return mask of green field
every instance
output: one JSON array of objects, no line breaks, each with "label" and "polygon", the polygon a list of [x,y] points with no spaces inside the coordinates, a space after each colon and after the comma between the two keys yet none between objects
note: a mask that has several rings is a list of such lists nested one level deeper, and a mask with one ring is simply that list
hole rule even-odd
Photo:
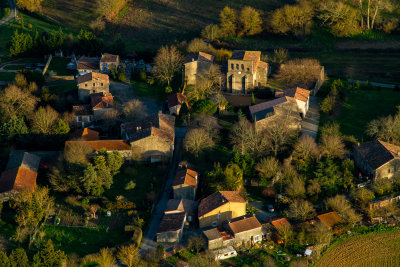
[{"label": "green field", "polygon": [[400,266],[400,255],[399,251],[400,245],[400,231],[397,232],[373,233],[354,237],[331,247],[328,250],[318,262],[315,266],[318,267],[336,267],[359,266],[384,266],[391,267]]},{"label": "green field", "polygon": [[341,132],[346,135],[353,135],[361,142],[369,138],[366,133],[368,123],[372,120],[380,117],[390,115],[395,113],[397,109],[396,108],[400,103],[400,92],[387,89],[380,90],[366,90],[352,91],[347,93],[345,103],[340,108],[338,115],[330,116],[325,115],[321,116],[321,125],[328,121],[335,121],[339,123]]},{"label": "green field", "polygon": [[69,70],[66,68],[68,63],[71,61],[70,59],[66,58],[53,57],[48,69],[48,72],[54,72],[55,75],[60,75],[64,76],[65,75],[73,75],[73,71]]},{"label": "green field", "polygon": [[13,72],[0,72],[0,81],[10,81],[14,80],[15,76],[15,73]]},{"label": "green field", "polygon": [[25,68],[25,64],[20,64],[16,65],[8,65],[3,68],[6,70],[18,70],[23,69]]}]

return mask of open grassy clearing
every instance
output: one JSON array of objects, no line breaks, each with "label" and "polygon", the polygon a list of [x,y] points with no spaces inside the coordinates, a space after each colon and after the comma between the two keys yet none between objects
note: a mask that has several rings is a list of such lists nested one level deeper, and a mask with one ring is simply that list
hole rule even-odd
[{"label": "open grassy clearing", "polygon": [[337,116],[330,116],[322,114],[320,124],[322,125],[326,122],[331,121],[335,121],[339,123],[341,132],[346,135],[353,135],[361,142],[370,138],[366,133],[368,123],[372,120],[384,116],[390,115],[396,113],[396,108],[400,103],[400,92],[387,89],[380,90],[363,90],[348,92],[346,96],[346,102],[341,106]]},{"label": "open grassy clearing", "polygon": [[14,80],[15,76],[15,73],[13,72],[0,72],[0,81],[10,81]]},{"label": "open grassy clearing", "polygon": [[73,71],[69,70],[66,68],[68,63],[71,61],[70,59],[66,58],[53,57],[48,69],[48,72],[54,72],[55,75],[73,75]]},{"label": "open grassy clearing", "polygon": [[3,68],[6,70],[17,70],[24,69],[26,67],[25,64],[20,64],[16,65],[8,65]]},{"label": "open grassy clearing", "polygon": [[337,245],[332,245],[316,265],[316,267],[320,267],[363,266],[400,266],[400,256],[399,252],[400,242],[400,231],[395,231],[397,232],[374,233],[358,236],[356,236]]}]

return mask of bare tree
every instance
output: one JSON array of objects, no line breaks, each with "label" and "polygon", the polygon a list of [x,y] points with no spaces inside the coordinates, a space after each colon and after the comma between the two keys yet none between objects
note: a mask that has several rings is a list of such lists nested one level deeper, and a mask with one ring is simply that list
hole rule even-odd
[{"label": "bare tree", "polygon": [[34,110],[38,99],[29,92],[21,89],[14,85],[8,85],[0,94],[0,107],[4,117],[8,119],[12,117],[25,116],[30,115]]},{"label": "bare tree", "polygon": [[211,99],[218,108],[220,112],[226,109],[228,102],[224,96],[221,92],[222,91],[217,90],[211,97]]},{"label": "bare tree", "polygon": [[278,230],[278,234],[281,239],[284,243],[285,248],[286,247],[288,243],[292,240],[294,234],[292,229],[291,226],[287,225],[288,224],[283,224]]},{"label": "bare tree", "polygon": [[304,181],[299,178],[295,177],[291,182],[289,182],[286,188],[286,192],[288,196],[292,199],[305,197],[306,190]]},{"label": "bare tree", "polygon": [[254,128],[247,120],[243,118],[232,127],[231,134],[230,138],[233,145],[234,149],[242,155],[249,153],[253,155],[259,154],[264,151],[266,146],[265,141],[260,133],[254,130]]},{"label": "bare tree", "polygon": [[321,188],[319,182],[315,179],[311,179],[313,180],[310,180],[308,185],[307,188],[307,194],[312,196],[314,195],[318,197],[318,195],[321,191]]},{"label": "bare tree", "polygon": [[360,221],[361,220],[361,216],[355,212],[350,203],[346,198],[344,195],[336,195],[335,197],[329,198],[326,202],[327,207],[329,207],[340,215],[349,223],[353,224]]},{"label": "bare tree", "polygon": [[171,81],[175,75],[180,69],[183,63],[183,56],[175,46],[162,46],[158,52],[154,60],[155,65],[153,69],[154,74],[156,78],[163,82],[166,82],[169,86]]},{"label": "bare tree", "polygon": [[191,251],[192,250],[196,251],[196,253],[200,253],[199,252],[203,247],[205,245],[205,241],[202,237],[198,236],[193,236],[195,237],[191,237],[188,242],[188,247]]},{"label": "bare tree", "polygon": [[378,119],[371,121],[368,125],[367,133],[371,136],[375,137],[383,141],[385,141],[391,143],[400,145],[400,115],[390,116],[386,117],[382,117]]},{"label": "bare tree", "polygon": [[115,262],[115,258],[112,252],[109,248],[103,248],[100,250],[99,265],[101,267],[112,267],[116,266]]},{"label": "bare tree", "polygon": [[193,121],[193,123],[207,131],[207,132],[211,138],[218,136],[219,131],[222,127],[219,125],[218,120],[218,119],[210,115],[209,115],[202,113]]},{"label": "bare tree", "polygon": [[329,158],[344,158],[344,157],[347,152],[345,148],[345,144],[343,143],[342,138],[338,136],[327,135],[323,135],[322,134],[320,147],[322,155],[323,155]]},{"label": "bare tree", "polygon": [[205,252],[189,259],[189,263],[188,261],[190,267],[217,267],[221,266],[219,262],[215,260],[215,255],[209,252]]},{"label": "bare tree", "polygon": [[278,72],[275,76],[278,80],[288,87],[292,87],[297,86],[305,88],[310,89],[321,76],[322,67],[318,60],[305,58],[306,59],[298,59],[290,60],[281,66]]},{"label": "bare tree", "polygon": [[54,129],[55,124],[59,118],[59,114],[50,106],[45,106],[47,107],[40,107],[33,115],[31,120],[32,126],[32,130],[34,133],[41,134],[52,134]]},{"label": "bare tree", "polygon": [[187,134],[184,141],[184,146],[187,151],[195,155],[195,157],[198,157],[199,153],[208,148],[213,147],[214,143],[208,132],[205,129],[201,128],[194,128],[196,129],[191,129]]},{"label": "bare tree", "polygon": [[330,243],[332,238],[332,234],[330,230],[323,224],[319,222],[317,222],[314,227],[312,233],[313,238],[314,240],[317,244]]},{"label": "bare tree", "polygon": [[255,168],[259,173],[259,175],[261,179],[261,183],[266,186],[278,173],[280,169],[280,165],[278,160],[272,157],[267,157],[269,158],[264,158],[257,164]]},{"label": "bare tree", "polygon": [[120,247],[118,252],[117,257],[122,263],[128,267],[138,266],[137,265],[137,263],[140,261],[139,248],[134,245],[135,244],[129,244],[131,245],[122,246]]},{"label": "bare tree", "polygon": [[19,8],[24,9],[30,12],[33,12],[41,10],[41,4],[43,0],[17,0],[16,3]]},{"label": "bare tree", "polygon": [[185,91],[185,93],[190,101],[195,101],[205,99],[209,96],[214,94],[220,86],[221,76],[220,66],[214,64],[210,66],[210,68],[203,69],[197,76],[196,85],[192,86],[188,86]]},{"label": "bare tree", "polygon": [[127,102],[123,105],[122,111],[126,119],[130,121],[141,119],[147,115],[147,107],[143,102],[138,99],[134,99]]},{"label": "bare tree", "polygon": [[88,145],[84,142],[69,142],[65,147],[64,154],[64,158],[67,162],[72,163],[88,163],[88,159],[87,156],[94,151],[93,150],[89,145]]},{"label": "bare tree", "polygon": [[209,46],[207,45],[203,39],[199,38],[195,38],[189,43],[186,49],[187,52],[192,53],[202,52],[206,52],[209,50]]},{"label": "bare tree", "polygon": [[109,22],[111,22],[118,15],[122,8],[126,5],[127,1],[128,0],[98,0],[98,5],[97,3],[98,9],[98,13],[102,16]]},{"label": "bare tree", "polygon": [[312,204],[309,202],[305,200],[295,200],[290,204],[288,212],[288,217],[300,220],[305,220],[313,218],[316,214],[315,210]]},{"label": "bare tree", "polygon": [[308,135],[305,135],[300,138],[298,142],[294,145],[293,158],[295,161],[302,160],[308,161],[306,160],[312,160],[317,158],[319,154],[319,150],[314,138]]},{"label": "bare tree", "polygon": [[211,25],[208,25],[202,30],[201,35],[204,39],[209,39],[207,40],[211,41],[211,42],[220,37],[220,30],[219,26],[214,24],[209,24]]}]

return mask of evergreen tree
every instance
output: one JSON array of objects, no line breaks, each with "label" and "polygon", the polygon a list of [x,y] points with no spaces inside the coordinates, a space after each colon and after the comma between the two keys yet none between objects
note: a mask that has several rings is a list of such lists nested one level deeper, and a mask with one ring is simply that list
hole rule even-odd
[{"label": "evergreen tree", "polygon": [[317,168],[315,172],[316,179],[319,183],[322,189],[326,194],[331,195],[337,192],[338,189],[341,184],[341,178],[342,174],[340,170],[340,167],[332,160],[328,158],[324,160],[319,162]]},{"label": "evergreen tree", "polygon": [[8,257],[7,258],[7,254],[3,251],[0,251],[0,266],[4,267],[8,267],[12,266],[10,265],[10,261]]},{"label": "evergreen tree", "polygon": [[42,265],[40,266],[47,267],[60,267],[66,259],[66,256],[63,251],[59,250],[55,250],[53,244],[51,240],[48,240],[45,246],[40,253],[40,254],[42,261]]},{"label": "evergreen tree", "polygon": [[59,135],[66,135],[70,132],[70,128],[69,126],[64,120],[60,119],[59,119],[56,126],[54,128],[54,134]]},{"label": "evergreen tree", "polygon": [[236,11],[227,6],[221,11],[220,16],[220,29],[221,35],[225,37],[229,37],[236,36],[237,28],[237,16]]},{"label": "evergreen tree", "polygon": [[251,98],[251,105],[254,105],[255,103],[255,98],[254,93],[252,93]]},{"label": "evergreen tree", "polygon": [[26,253],[24,249],[20,248],[16,248],[18,249],[13,250],[10,255],[9,257],[10,265],[12,267],[30,267],[29,261]]},{"label": "evergreen tree", "polygon": [[28,134],[29,132],[28,128],[23,118],[13,117],[10,118],[10,119],[3,123],[0,127],[0,135],[3,136],[8,139],[12,139],[13,138],[17,135],[21,135]]}]

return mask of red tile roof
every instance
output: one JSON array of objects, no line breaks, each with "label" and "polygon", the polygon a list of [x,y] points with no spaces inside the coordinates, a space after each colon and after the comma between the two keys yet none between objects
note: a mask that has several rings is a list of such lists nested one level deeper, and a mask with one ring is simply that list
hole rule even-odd
[{"label": "red tile roof", "polygon": [[90,95],[91,99],[91,104],[93,111],[94,109],[113,108],[114,106],[113,97],[111,93],[101,92],[99,93],[92,94]]},{"label": "red tile roof", "polygon": [[81,56],[77,62],[77,69],[95,70],[99,70],[99,60],[98,58],[86,57],[82,56],[82,58]]},{"label": "red tile roof", "polygon": [[91,141],[98,140],[99,138],[99,132],[92,130],[88,128],[83,128],[85,129],[79,129],[74,132],[71,136],[70,139],[77,139],[87,141]]},{"label": "red tile roof", "polygon": [[10,169],[5,171],[1,174],[0,181],[0,192],[6,192],[11,190],[15,190],[19,191],[26,190],[33,192],[36,186],[36,181],[38,173],[34,171],[20,167],[18,168]]},{"label": "red tile roof", "polygon": [[187,55],[185,61],[185,63],[191,63],[189,62],[199,61],[205,63],[210,63],[212,64],[214,60],[214,56],[207,53],[201,52],[197,52],[199,53],[192,53]]},{"label": "red tile roof", "polygon": [[171,214],[164,214],[164,215],[160,223],[157,233],[169,232],[172,231],[177,231],[181,229],[186,219],[186,217],[185,213],[175,213]]},{"label": "red tile roof", "polygon": [[262,226],[255,216],[251,216],[253,217],[243,218],[242,218],[229,222],[228,224],[233,233],[235,234],[251,230],[262,227]]},{"label": "red tile roof", "polygon": [[198,210],[198,215],[199,217],[203,216],[208,213],[217,208],[224,205],[228,202],[233,202],[246,203],[246,200],[235,191],[219,191],[201,200]]},{"label": "red tile roof", "polygon": [[197,177],[198,179],[198,173],[192,170],[188,169],[184,170],[181,170],[176,173],[175,178],[172,186],[185,185],[191,186],[195,188],[198,182]]},{"label": "red tile roof", "polygon": [[88,145],[95,151],[102,150],[100,149],[105,149],[108,151],[126,151],[131,150],[131,147],[127,141],[123,140],[107,140],[87,141],[83,141],[77,140],[79,141],[66,141],[65,146],[67,146],[75,142],[80,142],[84,143]]},{"label": "red tile roof", "polygon": [[343,220],[335,211],[319,215],[317,217],[321,222],[323,224],[328,228],[330,229],[333,226],[339,223],[343,222]]},{"label": "red tile roof", "polygon": [[280,229],[281,228],[285,225],[289,227],[291,227],[291,224],[285,219],[287,218],[280,218],[282,219],[275,220],[270,223],[279,231]]},{"label": "red tile roof", "polygon": [[102,82],[108,84],[109,84],[109,76],[106,74],[98,73],[94,72],[90,72],[83,75],[79,76],[77,80],[78,84],[84,83],[89,81],[93,81]]},{"label": "red tile roof", "polygon": [[100,62],[117,62],[119,57],[119,55],[115,55],[106,53],[104,54],[102,54],[102,56],[100,60]]},{"label": "red tile roof", "polygon": [[297,87],[295,88],[293,88],[278,92],[275,93],[275,97],[281,97],[285,96],[290,97],[303,102],[307,102],[308,99],[311,91]]}]

